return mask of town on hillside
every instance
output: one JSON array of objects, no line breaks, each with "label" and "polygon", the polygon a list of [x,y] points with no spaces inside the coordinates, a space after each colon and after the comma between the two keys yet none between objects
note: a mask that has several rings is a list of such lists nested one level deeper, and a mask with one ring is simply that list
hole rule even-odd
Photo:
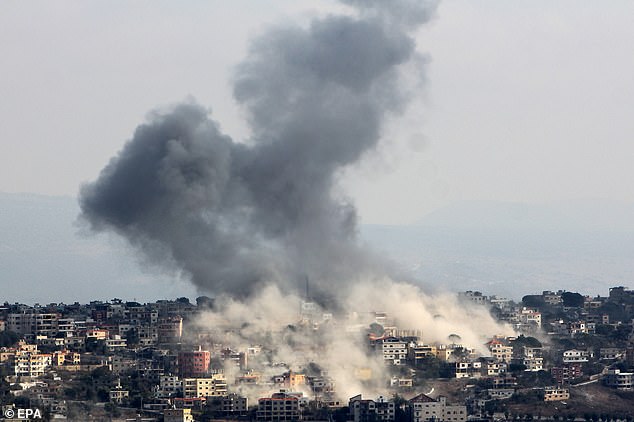
[{"label": "town on hillside", "polygon": [[240,327],[223,322],[218,299],[201,296],[193,304],[187,297],[142,304],[115,299],[105,302],[37,305],[3,303],[0,307],[0,403],[4,419],[160,421],[382,421],[441,422],[533,420],[634,421],[634,290],[614,286],[606,296],[590,297],[578,292],[548,291],[523,297],[520,302],[472,291],[458,294],[463,308],[488,313],[506,333],[491,333],[478,344],[467,344],[459,333],[447,332],[444,342],[425,337],[428,327],[401,327],[382,309],[325,311],[309,300],[302,301],[291,322],[265,328],[244,322]]}]

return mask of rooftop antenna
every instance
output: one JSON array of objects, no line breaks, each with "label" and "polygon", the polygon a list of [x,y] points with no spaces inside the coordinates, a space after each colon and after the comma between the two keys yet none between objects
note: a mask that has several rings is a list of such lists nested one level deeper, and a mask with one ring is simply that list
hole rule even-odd
[{"label": "rooftop antenna", "polygon": [[306,282],[306,301],[309,302],[310,302],[310,298],[309,283],[309,278],[306,274],[305,278]]}]

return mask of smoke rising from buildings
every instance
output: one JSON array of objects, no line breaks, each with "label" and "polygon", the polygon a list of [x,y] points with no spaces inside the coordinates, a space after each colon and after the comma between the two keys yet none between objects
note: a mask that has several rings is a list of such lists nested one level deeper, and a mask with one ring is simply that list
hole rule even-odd
[{"label": "smoke rising from buildings", "polygon": [[[512,328],[496,323],[485,306],[459,302],[456,296],[448,293],[432,295],[425,294],[415,286],[386,279],[356,284],[342,300],[342,311],[328,319],[324,318],[326,311],[318,307],[298,318],[298,309],[303,302],[298,296],[281,291],[277,285],[269,284],[245,301],[222,297],[215,309],[204,313],[195,322],[203,332],[208,333],[212,342],[233,350],[246,351],[255,345],[262,349],[259,355],[250,357],[248,367],[262,378],[262,386],[240,386],[240,393],[256,399],[272,388],[268,381],[286,371],[309,373],[315,363],[335,385],[335,395],[343,401],[359,393],[376,396],[385,392],[386,383],[394,372],[394,367],[385,363],[381,353],[368,347],[368,327],[377,321],[376,314],[387,315],[387,320],[382,321],[383,328],[396,327],[399,331],[422,334],[418,340],[427,344],[448,344],[454,342],[450,336],[466,347],[474,348],[477,353],[488,355],[485,343],[495,334],[512,335]],[[230,363],[224,366],[224,371],[230,383],[242,374]],[[313,396],[307,386],[301,386],[307,395]]]},{"label": "smoke rising from buildings", "polygon": [[[357,216],[353,204],[338,190],[337,176],[378,144],[386,118],[403,110],[409,100],[405,80],[420,71],[422,62],[410,33],[432,16],[435,4],[419,1],[345,0],[355,13],[342,16],[329,16],[313,20],[307,28],[294,26],[276,27],[254,41],[245,60],[236,69],[233,94],[246,113],[252,136],[242,144],[225,135],[203,106],[190,102],[152,113],[118,155],[103,169],[97,180],[81,189],[82,216],[94,230],[111,230],[125,237],[152,262],[186,271],[200,291],[217,295],[216,306],[193,323],[212,331],[210,342],[242,351],[259,344],[266,353],[248,366],[260,370],[265,379],[279,373],[281,361],[286,369],[303,370],[310,361],[322,367],[337,384],[337,394],[344,399],[361,391],[378,393],[384,387],[387,370],[383,361],[367,351],[367,328],[373,321],[370,311],[386,311],[399,328],[425,331],[425,341],[447,341],[447,334],[455,334],[475,348],[487,341],[482,335],[504,332],[484,309],[469,310],[447,295],[427,296],[414,286],[389,280],[380,262],[356,242]],[[298,321],[299,298],[307,276],[311,279],[311,298],[325,305],[329,295],[337,295],[336,319],[319,321],[317,330],[310,319]],[[230,364],[224,369],[228,376],[239,375]]]},{"label": "smoke rising from buildings", "polygon": [[346,0],[355,13],[314,19],[307,28],[288,26],[273,28],[253,42],[246,58],[235,70],[234,97],[245,110],[253,137],[240,144],[221,132],[219,124],[209,118],[208,111],[193,101],[152,113],[115,158],[104,168],[96,181],[82,187],[80,197],[82,216],[94,230],[113,230],[126,238],[151,261],[184,270],[201,291],[242,297],[251,295],[262,282],[273,280],[285,289],[303,283],[305,273],[311,277],[315,296],[319,296],[339,283],[375,270],[367,254],[356,243],[357,214],[351,202],[337,189],[336,176],[377,144],[386,117],[406,106],[408,96],[399,76],[406,64],[420,64],[411,32],[431,17],[435,3],[404,0],[390,2]]}]

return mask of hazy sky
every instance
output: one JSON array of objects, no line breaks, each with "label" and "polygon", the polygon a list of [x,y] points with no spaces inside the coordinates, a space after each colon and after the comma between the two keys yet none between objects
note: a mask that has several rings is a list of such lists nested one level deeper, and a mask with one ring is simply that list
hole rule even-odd
[{"label": "hazy sky", "polygon": [[[429,57],[427,80],[407,114],[392,122],[378,151],[343,176],[342,187],[356,200],[363,222],[406,223],[449,201],[464,199],[487,199],[525,201],[583,198],[605,198],[634,201],[634,56],[631,51],[634,40],[634,2],[625,0],[597,1],[507,1],[446,0],[440,4],[436,18],[419,33],[419,50]],[[304,22],[314,14],[341,8],[331,1],[233,1],[62,1],[56,2],[0,1],[0,140],[0,191],[76,196],[80,183],[95,179],[99,171],[122,146],[149,110],[192,96],[212,110],[212,115],[234,139],[249,136],[231,94],[232,67],[243,57],[249,40],[271,24],[292,20]]]}]

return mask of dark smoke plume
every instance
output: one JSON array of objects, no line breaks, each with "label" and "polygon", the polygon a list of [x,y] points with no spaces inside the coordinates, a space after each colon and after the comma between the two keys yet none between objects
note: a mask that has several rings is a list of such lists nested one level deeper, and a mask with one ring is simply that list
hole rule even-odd
[{"label": "dark smoke plume", "polygon": [[347,0],[356,10],[356,16],[331,16],[314,20],[308,28],[292,27],[275,28],[253,42],[246,60],[237,68],[233,95],[246,111],[253,135],[248,144],[237,143],[223,134],[204,108],[192,102],[175,106],[170,111],[154,112],[93,183],[82,186],[80,197],[82,216],[94,230],[113,230],[125,237],[150,260],[184,269],[202,291],[248,296],[261,281],[273,281],[286,287],[303,286],[304,274],[309,274],[318,293],[367,266],[367,259],[356,243],[356,215],[354,205],[333,190],[335,175],[377,144],[386,114],[402,109],[408,97],[398,83],[401,66],[416,57],[415,44],[408,32],[428,19],[433,10],[433,4],[419,1]]}]

